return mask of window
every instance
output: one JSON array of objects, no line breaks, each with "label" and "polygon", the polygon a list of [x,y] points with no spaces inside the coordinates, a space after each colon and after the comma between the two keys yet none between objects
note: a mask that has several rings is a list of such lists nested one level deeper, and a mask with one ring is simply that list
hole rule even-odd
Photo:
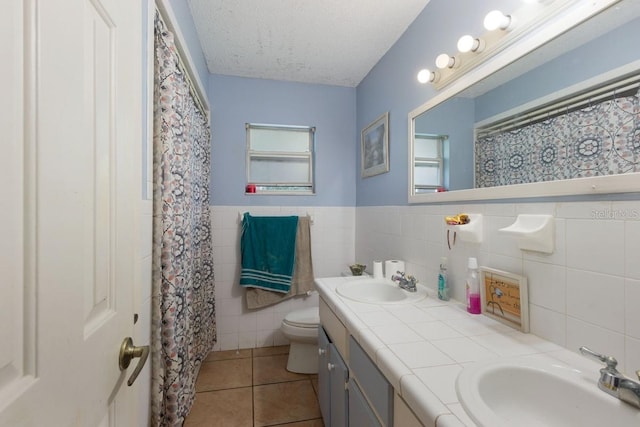
[{"label": "window", "polygon": [[444,135],[415,134],[414,159],[414,194],[424,193],[437,191],[439,187],[443,187],[443,158],[444,144],[448,137]]},{"label": "window", "polygon": [[255,186],[255,193],[270,194],[314,194],[314,143],[315,127],[254,124],[246,123],[247,151],[247,182]]}]

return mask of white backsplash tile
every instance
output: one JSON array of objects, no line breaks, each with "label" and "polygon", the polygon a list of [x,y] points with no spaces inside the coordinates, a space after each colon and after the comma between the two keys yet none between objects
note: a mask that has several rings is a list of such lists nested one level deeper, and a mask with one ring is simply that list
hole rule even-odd
[{"label": "white backsplash tile", "polygon": [[520,252],[518,245],[517,238],[505,233],[499,232],[500,229],[510,226],[515,222],[516,218],[503,216],[489,217],[485,216],[483,221],[484,223],[485,232],[491,253],[506,256],[513,256],[513,254],[519,254]]},{"label": "white backsplash tile", "polygon": [[[575,351],[593,334],[593,343],[606,346],[606,336],[612,336],[619,360],[625,357],[624,334],[632,340],[638,339],[640,320],[637,314],[637,282],[640,278],[640,263],[637,255],[640,251],[640,201],[610,202],[612,201],[547,203],[410,206],[396,210],[398,217],[394,219],[389,213],[394,213],[394,208],[357,207],[357,222],[356,255],[365,252],[372,258],[386,259],[388,234],[380,223],[373,220],[382,211],[388,213],[384,220],[400,222],[400,212],[424,217],[427,227],[423,266],[429,277],[417,277],[422,283],[431,284],[436,276],[440,257],[447,256],[450,292],[459,301],[464,301],[464,282],[467,258],[475,255],[483,265],[523,275],[529,279],[530,319],[531,332],[559,345],[565,346]],[[498,229],[511,224],[518,213],[555,214],[555,247],[552,255],[519,250],[516,239],[499,234]],[[483,213],[486,222],[483,242],[479,244],[456,243],[450,251],[447,247],[443,216],[466,211]],[[392,244],[409,247],[408,238],[401,236]],[[610,301],[625,301],[624,308]],[[567,276],[569,269],[571,286],[568,290]],[[609,307],[617,307],[617,314]]]},{"label": "white backsplash tile", "polygon": [[615,301],[624,301],[625,295],[624,279],[622,277],[612,276],[580,270],[567,269],[567,315],[574,317],[620,333],[624,333],[624,309]]},{"label": "white backsplash tile", "polygon": [[[476,256],[482,265],[524,275],[529,281],[530,317],[531,333],[576,351],[580,345],[590,345],[621,360],[635,356],[640,338],[640,317],[636,302],[640,300],[640,261],[640,201],[604,202],[514,203],[363,207],[278,207],[212,206],[212,232],[214,244],[217,319],[226,329],[233,328],[223,319],[228,316],[238,322],[233,333],[219,333],[217,349],[234,349],[241,345],[275,345],[286,342],[279,330],[280,322],[288,310],[307,304],[316,304],[317,300],[297,300],[278,304],[268,311],[260,311],[253,315],[244,308],[244,291],[237,284],[239,269],[239,233],[238,212],[248,211],[255,215],[313,214],[312,247],[315,277],[336,276],[347,270],[348,264],[356,261],[366,263],[370,272],[373,260],[404,259],[410,272],[424,285],[434,289],[441,256],[447,257],[450,293],[455,298],[463,302],[467,257]],[[518,213],[555,214],[555,250],[551,255],[519,250],[516,239],[496,231],[513,223]],[[483,213],[485,224],[483,242],[473,244],[457,241],[450,251],[447,247],[444,216],[462,212]],[[470,319],[462,307],[453,313],[443,310],[431,312],[438,300],[432,294],[424,304],[427,316],[442,322],[457,333],[466,328],[464,319]],[[415,326],[428,323],[416,317]],[[625,301],[623,307],[610,301]],[[256,331],[249,330],[255,322]],[[403,317],[414,315],[402,312]],[[398,312],[391,312],[397,319]],[[611,307],[617,307],[617,315]]]},{"label": "white backsplash tile", "polygon": [[558,312],[564,312],[566,308],[566,268],[562,265],[555,265],[529,261],[525,261],[523,273],[527,278],[529,298],[529,302]]},{"label": "white backsplash tile", "polygon": [[523,261],[521,257],[522,256],[518,256],[521,251],[518,249],[509,256],[501,255],[493,253],[489,253],[488,260],[486,261],[479,261],[481,265],[521,275],[523,274]]},{"label": "white backsplash tile", "polygon": [[640,339],[636,339],[627,336],[625,342],[625,368],[622,370],[627,373],[628,376],[632,378],[637,378],[633,376],[637,370],[640,370]]},{"label": "white backsplash tile", "polygon": [[611,201],[600,201],[598,202],[566,202],[558,203],[556,207],[556,216],[559,218],[584,219],[595,219],[601,213],[611,209]]},{"label": "white backsplash tile", "polygon": [[574,351],[578,351],[581,346],[585,346],[598,353],[615,357],[620,364],[620,369],[623,370],[625,354],[625,339],[624,335],[580,320],[569,316],[567,318],[567,348]]},{"label": "white backsplash tile", "polygon": [[626,221],[625,224],[624,242],[625,258],[625,273],[626,277],[640,280],[640,261],[639,263],[640,255],[640,221]]},{"label": "white backsplash tile", "polygon": [[530,322],[530,332],[559,345],[566,346],[566,315],[564,311],[560,312],[556,312],[534,304],[530,304],[529,308]]},{"label": "white backsplash tile", "polygon": [[640,280],[628,279],[625,282],[625,291],[624,298],[625,304],[624,308],[625,316],[625,334],[636,339],[640,339]]},{"label": "white backsplash tile", "polygon": [[623,275],[625,266],[624,245],[625,233],[623,221],[575,219],[567,221],[566,228],[567,254],[567,267],[615,275]]}]

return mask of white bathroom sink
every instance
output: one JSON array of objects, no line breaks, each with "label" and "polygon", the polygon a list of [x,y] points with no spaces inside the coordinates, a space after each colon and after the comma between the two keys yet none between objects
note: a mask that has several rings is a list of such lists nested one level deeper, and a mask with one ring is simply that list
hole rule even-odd
[{"label": "white bathroom sink", "polygon": [[461,371],[456,382],[456,390],[459,400],[470,417],[481,427],[532,426],[560,427],[573,426],[581,427],[615,425],[619,427],[628,426],[640,426],[640,410],[605,393],[597,388],[598,370],[586,372],[547,360],[527,359],[518,360],[499,360],[468,366]]},{"label": "white bathroom sink", "polygon": [[352,279],[341,284],[336,287],[337,293],[343,297],[359,302],[375,304],[402,304],[416,302],[424,299],[427,295],[427,289],[418,284],[416,292],[409,292],[400,288],[398,284],[389,280],[368,278],[361,279]]}]

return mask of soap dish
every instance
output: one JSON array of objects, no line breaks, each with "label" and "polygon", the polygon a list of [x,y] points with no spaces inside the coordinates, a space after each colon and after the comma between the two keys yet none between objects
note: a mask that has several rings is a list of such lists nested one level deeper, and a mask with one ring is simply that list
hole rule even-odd
[{"label": "soap dish", "polygon": [[498,230],[501,232],[512,235],[518,239],[518,245],[520,249],[540,252],[545,253],[552,253],[554,250],[554,219],[552,215],[544,215],[520,214],[512,225]]}]

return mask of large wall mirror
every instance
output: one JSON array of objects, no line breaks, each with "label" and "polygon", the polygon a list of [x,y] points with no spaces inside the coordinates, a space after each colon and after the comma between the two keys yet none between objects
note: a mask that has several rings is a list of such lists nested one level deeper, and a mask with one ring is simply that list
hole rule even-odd
[{"label": "large wall mirror", "polygon": [[[409,203],[417,203],[546,197],[593,194],[640,192],[640,50],[636,42],[640,39],[640,2],[636,0],[621,0],[577,22],[568,22],[565,29],[554,28],[547,38],[525,54],[511,53],[513,60],[497,58],[492,66],[481,66],[459,79],[409,115]],[[435,175],[423,172],[432,165],[422,156],[425,135],[442,136],[442,157],[439,162],[443,170],[440,188],[423,184],[424,178]],[[588,128],[594,134],[616,133],[591,140],[584,129],[590,120],[603,118],[603,108],[591,103],[597,99],[614,104],[624,115],[614,112],[615,120],[624,122],[624,136],[616,131]],[[554,130],[552,137],[539,130],[553,121],[560,122],[567,113],[584,127],[578,130],[566,128]],[[595,151],[608,155],[613,168],[604,168],[594,156]],[[518,142],[499,144],[498,131],[517,136]],[[524,131],[520,122],[538,126]],[[523,162],[532,166],[525,175]],[[617,87],[607,85],[623,80]],[[520,150],[509,151],[514,145]],[[519,49],[514,43],[509,49]],[[573,176],[567,169],[575,169]],[[597,93],[594,88],[603,88]]]}]

